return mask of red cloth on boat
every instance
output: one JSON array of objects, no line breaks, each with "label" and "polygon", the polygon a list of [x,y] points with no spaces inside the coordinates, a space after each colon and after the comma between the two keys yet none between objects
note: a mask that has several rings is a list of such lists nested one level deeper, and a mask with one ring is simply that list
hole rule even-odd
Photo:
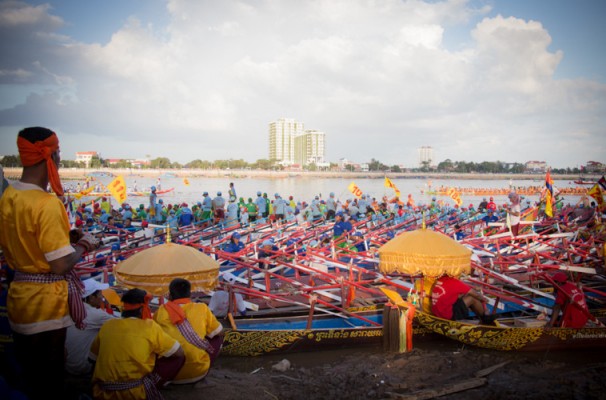
[{"label": "red cloth on boat", "polygon": [[555,303],[560,305],[562,308],[563,314],[561,326],[569,328],[582,328],[587,322],[589,313],[584,294],[574,283],[570,282],[561,284],[556,297]]},{"label": "red cloth on boat", "polygon": [[439,318],[452,319],[453,315],[453,306],[459,297],[468,293],[471,289],[471,287],[459,280],[448,276],[444,276],[437,279],[433,287],[431,295],[432,303],[432,313]]}]

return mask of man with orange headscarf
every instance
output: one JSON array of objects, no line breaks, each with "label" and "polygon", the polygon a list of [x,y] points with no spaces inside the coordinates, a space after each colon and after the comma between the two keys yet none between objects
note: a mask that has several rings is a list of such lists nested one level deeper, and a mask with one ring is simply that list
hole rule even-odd
[{"label": "man with orange headscarf", "polygon": [[204,378],[207,374],[212,363],[218,355],[222,342],[222,326],[205,303],[195,303],[191,301],[191,284],[187,279],[175,278],[169,285],[169,301],[160,307],[154,315],[154,319],[163,329],[169,335],[179,341],[184,350],[186,358],[186,363],[172,382],[178,384],[195,382]]},{"label": "man with orange headscarf", "polygon": [[60,161],[58,139],[55,133],[46,128],[34,127],[23,129],[18,135],[17,144],[23,167],[21,180],[11,183],[0,200],[0,245],[8,264],[15,272],[14,279],[10,284],[7,302],[8,316],[13,335],[17,360],[21,365],[24,378],[25,390],[32,399],[47,398],[51,395],[62,395],[64,382],[64,350],[67,327],[75,322],[77,326],[83,328],[82,322],[86,314],[81,298],[82,284],[72,269],[84,253],[96,248],[97,240],[89,235],[78,234],[76,246],[72,247],[69,234],[70,228],[66,211],[61,201],[54,195],[46,191],[49,181],[54,192],[61,196],[63,192],[57,169]]},{"label": "man with orange headscarf", "polygon": [[172,381],[185,362],[185,355],[178,341],[166,334],[160,326],[152,320],[149,305],[152,296],[141,289],[129,289],[122,297],[123,309],[120,319],[116,319],[105,322],[91,345],[89,358],[95,362],[93,377],[93,398],[98,399],[127,399],[131,400],[142,399],[164,399],[159,391],[168,381]]}]

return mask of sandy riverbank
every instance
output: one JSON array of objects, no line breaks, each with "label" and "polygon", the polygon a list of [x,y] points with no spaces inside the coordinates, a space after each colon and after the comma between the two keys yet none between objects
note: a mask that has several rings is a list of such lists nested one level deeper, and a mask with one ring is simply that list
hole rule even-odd
[{"label": "sandy riverbank", "polygon": [[[433,173],[411,172],[394,173],[374,172],[320,171],[278,171],[256,170],[224,170],[214,169],[210,170],[194,169],[96,169],[62,168],[60,172],[61,179],[72,180],[85,179],[86,176],[98,176],[104,174],[118,176],[135,176],[153,178],[171,176],[193,178],[197,177],[210,178],[220,178],[231,177],[235,179],[248,178],[262,178],[277,179],[303,177],[329,179],[351,178],[355,179],[359,178],[382,179],[386,176],[392,179],[466,180],[506,180],[510,179],[535,181],[539,182],[544,180],[544,174],[491,174],[469,173]],[[21,173],[21,168],[5,168],[5,175],[12,179],[17,179]],[[579,179],[578,175],[569,174],[565,175],[553,175],[553,179],[573,181]],[[586,180],[597,181],[600,175],[588,175],[582,179]]]}]

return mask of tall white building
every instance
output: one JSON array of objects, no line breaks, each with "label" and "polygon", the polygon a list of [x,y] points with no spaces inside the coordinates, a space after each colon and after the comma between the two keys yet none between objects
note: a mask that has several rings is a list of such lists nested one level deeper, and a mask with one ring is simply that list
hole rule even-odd
[{"label": "tall white building", "polygon": [[293,119],[281,118],[269,124],[269,158],[278,162],[283,165],[288,165],[297,164],[304,166],[312,163],[317,165],[324,162],[325,152],[325,133],[320,131],[304,129],[304,124]]},{"label": "tall white building", "polygon": [[304,124],[293,119],[281,118],[269,124],[269,160],[275,160],[283,164],[288,165],[295,163],[295,137],[304,133]]},{"label": "tall white building", "polygon": [[314,130],[306,130],[304,134],[295,137],[295,163],[302,166],[310,164],[316,164],[316,165],[324,163],[325,145],[325,134],[326,133]]},{"label": "tall white building", "polygon": [[419,166],[422,167],[426,165],[430,167],[435,160],[434,159],[433,148],[429,146],[423,146],[418,149],[419,153]]}]

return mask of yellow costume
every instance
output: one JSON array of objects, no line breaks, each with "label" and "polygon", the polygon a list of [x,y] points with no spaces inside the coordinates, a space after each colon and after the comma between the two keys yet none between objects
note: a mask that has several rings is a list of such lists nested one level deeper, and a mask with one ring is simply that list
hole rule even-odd
[{"label": "yellow costume", "polygon": [[[206,351],[195,346],[187,341],[180,332],[178,328],[172,323],[167,310],[164,305],[158,309],[153,318],[169,335],[179,341],[184,350],[186,358],[185,364],[175,378],[172,383],[189,383],[197,381],[204,377],[207,373],[210,367],[210,357]],[[213,338],[222,331],[222,326],[212,313],[205,303],[189,303],[180,305],[187,319],[198,336],[203,339],[207,336]]]},{"label": "yellow costume", "polygon": [[[61,258],[75,251],[70,244],[69,235],[69,221],[62,203],[57,197],[44,191],[36,185],[15,181],[4,193],[0,201],[0,243],[9,266],[18,272],[30,274],[49,274],[51,270],[48,262]],[[11,327],[15,332],[28,335],[59,329],[72,325],[68,307],[68,286],[65,279],[50,283],[12,282],[8,295],[8,314]]]},{"label": "yellow costume", "polygon": [[180,348],[179,343],[165,333],[160,326],[152,320],[145,320],[137,318],[126,318],[107,321],[101,328],[91,347],[90,358],[96,361],[93,377],[93,398],[98,399],[146,399],[146,393],[143,385],[139,385],[134,388],[116,391],[103,391],[99,385],[103,382],[124,382],[140,380],[154,370],[157,355],[168,357],[174,354]]}]

